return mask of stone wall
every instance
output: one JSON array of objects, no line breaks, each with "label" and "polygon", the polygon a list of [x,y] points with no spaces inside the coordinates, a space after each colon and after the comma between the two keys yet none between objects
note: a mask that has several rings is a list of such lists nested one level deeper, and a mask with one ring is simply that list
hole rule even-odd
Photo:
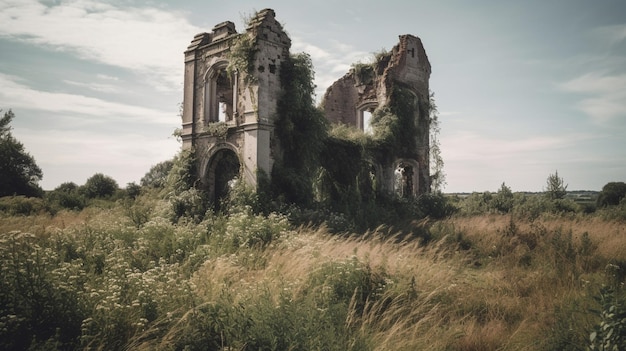
[{"label": "stone wall", "polygon": [[333,123],[341,123],[364,130],[363,111],[376,108],[381,109],[396,103],[392,93],[395,86],[407,89],[416,97],[417,103],[412,118],[416,131],[411,140],[403,140],[408,145],[412,145],[412,148],[396,151],[396,154],[389,154],[390,151],[371,149],[369,158],[381,166],[382,179],[379,179],[379,188],[387,192],[394,192],[398,187],[396,174],[403,163],[410,166],[414,178],[409,181],[412,185],[411,195],[415,196],[430,191],[429,148],[429,119],[430,105],[429,81],[431,67],[420,39],[412,35],[400,35],[398,44],[388,53],[382,53],[377,56],[377,61],[371,64],[357,64],[345,75],[328,88],[323,99],[323,107],[326,117]]},{"label": "stone wall", "polygon": [[[222,166],[233,160],[238,160],[241,175],[246,183],[257,186],[259,173],[270,175],[274,164],[281,155],[274,132],[278,101],[282,93],[280,74],[281,65],[289,58],[291,41],[270,8],[255,13],[244,33],[238,33],[233,23],[229,21],[217,24],[210,33],[196,34],[185,53],[184,90],[182,121],[182,134],[183,148],[193,148],[196,152],[199,179],[213,200],[224,189],[215,189],[216,183],[225,184],[219,173]],[[410,117],[417,129],[406,144],[413,147],[389,154],[387,149],[369,149],[367,158],[375,170],[379,191],[394,192],[403,187],[403,195],[413,196],[429,191],[430,181],[428,160],[429,126],[429,87],[430,65],[420,39],[411,35],[402,35],[398,44],[390,52],[380,56],[374,65],[357,65],[327,89],[323,102],[324,113],[331,123],[340,123],[364,129],[364,113],[393,104],[393,88],[400,85],[416,96],[417,106]],[[399,173],[406,174],[404,183],[398,184]]]}]

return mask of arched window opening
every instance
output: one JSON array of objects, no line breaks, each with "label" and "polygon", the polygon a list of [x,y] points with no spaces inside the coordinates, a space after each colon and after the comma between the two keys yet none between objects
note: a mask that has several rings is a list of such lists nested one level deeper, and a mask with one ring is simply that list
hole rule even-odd
[{"label": "arched window opening", "polygon": [[233,85],[236,79],[231,79],[226,72],[226,62],[219,62],[210,68],[205,79],[205,119],[206,123],[223,122],[230,122],[234,120],[234,93],[235,89]]},{"label": "arched window opening", "polygon": [[394,170],[394,191],[397,196],[401,198],[408,198],[416,196],[418,188],[418,176],[417,172],[418,168],[416,162],[411,160],[405,160],[398,162]]}]

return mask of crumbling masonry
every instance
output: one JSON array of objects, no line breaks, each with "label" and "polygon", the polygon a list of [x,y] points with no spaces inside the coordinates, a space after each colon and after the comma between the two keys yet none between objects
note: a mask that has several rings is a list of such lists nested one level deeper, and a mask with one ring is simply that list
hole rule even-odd
[{"label": "crumbling masonry", "polygon": [[[282,91],[279,75],[282,62],[289,57],[290,39],[276,19],[274,10],[266,9],[257,13],[250,21],[244,33],[237,33],[232,22],[224,22],[215,26],[211,32],[196,35],[185,53],[184,96],[182,122],[183,149],[193,148],[196,152],[198,177],[213,202],[227,193],[229,182],[238,177],[252,186],[258,185],[260,174],[270,175],[274,164],[281,156],[279,143],[274,132],[277,115],[277,103]],[[381,54],[373,65],[357,65],[327,90],[322,103],[326,118],[332,123],[342,123],[371,133],[370,118],[374,121],[378,111],[390,110],[397,114],[402,109],[404,122],[399,124],[401,130],[412,134],[399,140],[404,144],[394,147],[381,143],[370,145],[366,151],[366,161],[371,167],[371,177],[377,192],[407,197],[414,197],[430,191],[429,159],[429,87],[430,65],[420,39],[411,35],[402,35],[398,44],[388,53]]]}]

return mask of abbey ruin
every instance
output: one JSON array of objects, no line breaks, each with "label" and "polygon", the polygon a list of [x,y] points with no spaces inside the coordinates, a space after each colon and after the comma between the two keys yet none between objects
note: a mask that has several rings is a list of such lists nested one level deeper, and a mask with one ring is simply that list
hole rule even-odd
[{"label": "abbey ruin", "polygon": [[[279,104],[285,92],[281,78],[281,70],[290,58],[291,41],[270,8],[258,12],[250,19],[244,32],[238,33],[233,22],[228,21],[217,24],[210,33],[200,33],[194,37],[185,54],[184,91],[182,122],[183,148],[195,150],[197,166],[197,177],[212,201],[216,201],[228,191],[229,181],[240,179],[253,186],[258,186],[262,177],[274,182],[275,166],[286,163],[284,146],[285,142],[277,132],[277,123],[281,123]],[[319,108],[325,117],[327,125],[341,124],[362,130],[370,141],[360,146],[329,136],[320,164],[332,174],[348,174],[340,183],[346,186],[364,187],[375,194],[414,197],[430,191],[429,150],[429,90],[430,64],[420,39],[412,35],[400,35],[398,44],[389,52],[380,53],[373,64],[357,64],[346,74],[327,89]],[[334,167],[328,159],[340,154],[358,155],[357,170],[346,173],[340,168],[349,163],[337,159]],[[349,145],[348,149],[334,152],[343,145]]]}]

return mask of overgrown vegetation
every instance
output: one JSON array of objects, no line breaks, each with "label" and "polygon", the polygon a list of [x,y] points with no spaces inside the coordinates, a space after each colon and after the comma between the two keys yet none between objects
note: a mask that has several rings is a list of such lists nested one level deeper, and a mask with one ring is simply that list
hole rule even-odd
[{"label": "overgrown vegetation", "polygon": [[29,196],[39,196],[43,195],[43,190],[39,187],[38,182],[42,179],[43,173],[31,155],[25,151],[24,145],[12,135],[10,124],[15,117],[13,112],[9,109],[0,119],[0,196],[20,195]]},{"label": "overgrown vegetation", "polygon": [[282,154],[280,161],[275,164],[271,176],[274,195],[285,202],[298,204],[304,206],[310,206],[313,201],[313,187],[314,177],[319,167],[319,158],[327,136],[327,122],[321,111],[314,106],[313,64],[309,55],[302,53],[293,55],[281,64],[280,79],[283,90],[277,106],[276,134],[280,143]]},{"label": "overgrown vegetation", "polygon": [[[194,205],[193,183],[187,176],[193,155],[190,151],[176,158],[163,188],[144,186],[136,197],[111,197],[88,202],[82,210],[47,212],[44,199],[35,199],[42,207],[25,215],[1,212],[0,229],[0,349],[91,350],[95,349],[118,350],[285,350],[413,350],[418,349],[441,350],[605,350],[623,346],[626,257],[622,235],[624,221],[605,220],[600,209],[594,213],[546,211],[529,217],[520,209],[530,201],[549,201],[544,195],[520,196],[503,183],[499,191],[484,199],[484,208],[466,212],[476,200],[473,196],[453,201],[460,214],[439,220],[413,221],[411,234],[390,229],[396,222],[361,235],[334,235],[323,226],[301,227],[292,223],[297,210],[260,213],[259,194],[239,184],[231,191],[225,212],[216,213]],[[427,205],[452,206],[441,196],[443,203],[430,199]],[[77,187],[68,182],[62,191],[74,192]],[[329,213],[324,219],[329,223],[338,220]],[[185,210],[175,213],[182,200]],[[27,200],[10,197],[5,202]]]}]

